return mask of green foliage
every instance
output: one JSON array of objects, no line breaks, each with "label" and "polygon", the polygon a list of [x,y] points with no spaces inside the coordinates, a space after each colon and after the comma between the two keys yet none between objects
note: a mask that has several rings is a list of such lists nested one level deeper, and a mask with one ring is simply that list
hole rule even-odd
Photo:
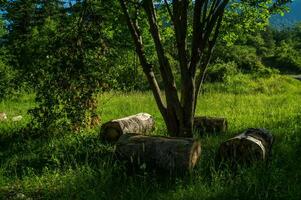
[{"label": "green foliage", "polygon": [[[301,53],[300,49],[301,45],[300,37],[300,32],[301,28],[299,24],[296,24],[294,27],[281,30],[274,30],[268,34],[263,34],[263,38],[267,41],[265,46],[269,52],[263,56],[264,64],[277,69],[284,73],[301,73]],[[267,45],[268,43],[273,45]]]},{"label": "green foliage", "polygon": [[7,33],[7,32],[4,26],[4,22],[2,17],[0,14],[0,39],[1,37],[0,41],[1,47],[2,45],[3,40],[2,42],[3,39],[3,35],[4,37]]},{"label": "green foliage", "polygon": [[[6,18],[12,22],[11,26],[12,31],[9,35],[9,47],[11,52],[14,56],[11,63],[18,69],[20,77],[19,78],[30,83],[36,92],[36,97],[37,107],[29,112],[34,116],[33,125],[43,128],[57,129],[59,126],[68,129],[78,130],[82,127],[95,125],[100,122],[96,113],[96,104],[95,93],[99,92],[105,84],[108,76],[105,76],[109,70],[107,60],[111,55],[107,45],[114,37],[112,30],[113,24],[107,25],[108,21],[103,19],[102,14],[104,10],[108,13],[107,9],[115,3],[105,3],[87,0],[68,6],[63,6],[61,1],[52,1],[40,2],[38,6],[35,1],[21,2],[23,1],[8,2]],[[109,18],[114,13],[105,16]]]},{"label": "green foliage", "polygon": [[225,14],[225,19],[224,19],[220,37],[228,46],[234,44],[237,40],[241,39],[247,35],[251,33],[257,32],[263,30],[268,24],[269,18],[271,13],[269,12],[271,1],[254,0],[256,1],[232,1],[229,6]]},{"label": "green foliage", "polygon": [[[233,71],[233,66],[234,64],[238,71],[245,73],[253,74],[260,77],[268,77],[279,72],[275,69],[272,69],[268,66],[264,65],[263,61],[261,56],[257,54],[258,49],[255,47],[247,45],[237,45],[239,44],[224,48],[223,48],[219,46],[216,51],[214,56],[216,57],[214,58],[221,61],[218,61],[222,63],[226,66],[229,67],[229,72]],[[226,69],[222,71],[219,72],[223,73],[227,74]],[[231,65],[226,65],[224,64],[231,63],[233,64]],[[220,74],[220,76],[225,76],[222,74]],[[260,47],[262,47],[261,44]]]},{"label": "green foliage", "polygon": [[13,91],[13,86],[14,82],[13,82],[15,75],[15,71],[11,69],[11,67],[7,65],[1,60],[1,55],[0,58],[0,100],[1,100],[10,96]]},{"label": "green foliage", "polygon": [[274,61],[277,68],[278,68],[282,71],[286,71],[301,72],[301,51],[296,50],[293,45],[294,45],[292,41],[281,41],[279,46],[275,49],[275,55],[274,57],[275,61]]},{"label": "green foliage", "polygon": [[210,82],[221,82],[225,81],[227,77],[235,75],[238,72],[237,65],[235,62],[230,62],[226,63],[220,62],[222,63],[217,63],[209,67],[207,72],[207,76],[206,80]]},{"label": "green foliage", "polygon": [[5,46],[5,38],[7,35],[7,31],[5,28],[3,20],[1,16],[0,17],[0,101],[10,96],[11,97],[14,90],[14,79],[16,72],[9,66],[8,61],[8,54],[7,50]]},{"label": "green foliage", "polygon": [[[149,89],[135,53],[130,36],[124,25],[119,22],[122,20],[117,1],[110,2],[90,0],[84,1],[78,1],[71,7],[59,0],[55,0],[39,2],[34,0],[26,1],[16,0],[18,1],[5,1],[0,7],[8,12],[3,15],[9,23],[8,45],[10,56],[1,62],[1,96],[12,93],[7,85],[19,86],[24,82],[33,87],[36,92],[37,107],[31,110],[36,126],[53,128],[58,127],[73,128],[90,125],[92,117],[96,117],[95,106],[95,94],[102,90],[117,90],[128,91]],[[220,38],[221,44],[218,48],[208,75],[207,80],[213,81],[225,81],[234,74],[240,71],[268,77],[275,73],[263,60],[267,57],[272,58],[282,65],[298,66],[299,60],[295,47],[288,51],[283,45],[275,49],[275,37],[270,30],[269,34],[257,33],[266,26],[269,16],[269,1],[232,1],[226,13]],[[174,35],[171,24],[167,23],[170,19],[165,7],[157,7],[159,25],[162,30],[161,35],[168,57],[175,72],[176,81],[180,82],[180,74],[176,57]],[[156,67],[154,72],[158,75],[158,62],[155,56],[154,45],[146,25],[145,17],[142,12],[138,20],[142,25],[141,29],[146,47],[146,53],[152,64]],[[299,34],[297,26],[292,35],[295,39]],[[6,33],[5,29],[0,30],[1,35]],[[285,8],[280,7],[279,11],[284,12]],[[189,22],[189,28],[191,32],[191,22]],[[158,77],[159,83],[162,77]],[[188,38],[192,37],[189,32]]]},{"label": "green foliage", "polygon": [[231,45],[225,47],[221,41],[217,46],[212,60],[221,60],[226,63],[229,62],[234,62],[237,66],[239,70],[245,73],[251,73],[256,74],[259,76],[270,76],[271,74],[278,73],[278,70],[283,73],[300,73],[301,59],[300,61],[301,55],[300,51],[301,43],[299,38],[300,26],[297,24],[296,26],[288,29],[280,30],[276,30],[270,27],[266,27],[264,31],[250,34],[244,34]]}]

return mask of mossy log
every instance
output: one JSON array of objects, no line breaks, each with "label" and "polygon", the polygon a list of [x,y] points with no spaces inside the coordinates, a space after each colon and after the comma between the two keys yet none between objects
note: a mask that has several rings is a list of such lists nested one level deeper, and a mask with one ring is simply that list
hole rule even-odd
[{"label": "mossy log", "polygon": [[116,142],[119,138],[122,135],[126,133],[149,134],[154,128],[155,122],[153,117],[149,114],[145,113],[140,113],[138,114],[119,119],[112,120],[102,125],[101,130],[102,135],[105,140],[111,142]]},{"label": "mossy log", "polygon": [[195,117],[194,120],[194,130],[202,135],[206,133],[223,133],[227,131],[228,125],[227,121],[225,118],[211,117],[199,116],[201,117]]},{"label": "mossy log", "polygon": [[237,166],[237,164],[242,165],[248,165],[253,163],[256,161],[267,161],[270,155],[273,142],[273,137],[267,130],[263,129],[258,129],[250,128],[241,134],[222,143],[218,151],[217,159],[219,163],[221,162],[225,163],[228,162],[232,166]]},{"label": "mossy log", "polygon": [[138,171],[142,169],[148,171],[156,171],[176,173],[180,173],[189,171],[193,169],[197,163],[200,157],[201,151],[201,145],[199,141],[191,138],[180,138],[164,137],[148,136],[133,134],[126,134],[121,136],[116,145],[116,154],[118,159],[126,162],[129,168],[134,171]]}]

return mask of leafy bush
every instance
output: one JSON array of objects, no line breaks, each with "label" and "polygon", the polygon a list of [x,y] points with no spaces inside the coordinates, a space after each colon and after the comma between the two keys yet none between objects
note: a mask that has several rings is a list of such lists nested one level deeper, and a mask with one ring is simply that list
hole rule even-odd
[{"label": "leafy bush", "polygon": [[234,62],[229,62],[227,63],[217,63],[209,67],[207,72],[207,76],[206,80],[210,82],[221,82],[225,80],[228,76],[231,76],[237,73],[238,72],[236,63]]},{"label": "leafy bush", "polygon": [[295,72],[300,73],[301,71],[301,52],[297,51],[293,46],[292,41],[287,41],[289,42],[283,41],[280,44],[280,46],[276,48],[275,56],[274,57],[274,61],[273,65],[279,69],[279,70],[287,72]]},{"label": "leafy bush", "polygon": [[[217,65],[217,66],[212,68],[216,75],[216,73],[220,73],[219,77],[223,77],[224,75],[222,74],[226,73],[226,71],[221,69],[220,63],[224,63],[225,67],[229,68],[229,72],[236,73],[230,65],[235,65],[234,68],[243,73],[253,74],[254,76],[261,77],[269,77],[274,74],[279,72],[277,71],[279,70],[272,69],[267,66],[262,62],[262,58],[258,55],[257,56],[257,51],[259,51],[259,49],[251,46],[243,45],[232,45],[234,46],[223,48],[218,48],[218,49],[215,55],[214,55],[216,60],[218,60]],[[218,79],[222,80],[221,78]],[[210,73],[212,73],[211,70]],[[214,70],[215,67],[216,69]],[[219,69],[218,71],[216,70]]]}]

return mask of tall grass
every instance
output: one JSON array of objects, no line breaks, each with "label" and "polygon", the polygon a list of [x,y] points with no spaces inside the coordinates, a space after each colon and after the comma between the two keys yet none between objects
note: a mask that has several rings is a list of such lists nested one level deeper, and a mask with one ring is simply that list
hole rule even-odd
[{"label": "tall grass", "polygon": [[[99,128],[92,130],[86,130],[79,133],[64,133],[53,135],[45,133],[45,137],[35,137],[21,130],[31,118],[26,113],[27,109],[34,106],[33,95],[27,95],[15,101],[5,101],[0,104],[0,112],[7,112],[9,117],[20,114],[26,117],[20,122],[0,122],[0,198],[5,199],[125,199],[247,199],[301,199],[301,123],[301,82],[280,76],[269,79],[263,79],[259,82],[249,79],[243,80],[243,82],[249,82],[243,91],[234,90],[233,87],[239,88],[241,83],[226,86],[221,84],[214,84],[206,85],[204,93],[199,100],[197,108],[197,115],[218,116],[227,117],[229,124],[229,129],[226,134],[219,136],[208,136],[201,138],[202,146],[202,157],[196,169],[190,174],[185,177],[178,178],[170,177],[159,177],[151,175],[127,175],[122,165],[116,162],[113,154],[114,146],[102,143],[99,138]],[[276,138],[271,161],[268,166],[257,165],[247,168],[242,168],[234,173],[226,170],[215,170],[214,156],[220,143],[249,127],[257,127],[266,128],[271,131]],[[111,92],[99,95],[99,112],[102,118],[102,122],[112,119],[141,112],[151,113],[156,119],[156,129],[153,134],[165,135],[165,126],[150,92],[142,93],[137,92],[129,93]],[[267,90],[254,90],[254,85],[271,88]],[[278,90],[286,85],[284,90]]]}]

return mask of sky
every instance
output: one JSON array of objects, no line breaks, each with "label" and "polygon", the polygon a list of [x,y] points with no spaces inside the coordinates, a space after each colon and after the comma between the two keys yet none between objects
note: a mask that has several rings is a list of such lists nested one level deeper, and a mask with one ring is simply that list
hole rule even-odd
[{"label": "sky", "polygon": [[290,26],[296,23],[301,22],[301,0],[295,0],[290,6],[290,12],[285,14],[283,17],[279,15],[273,16],[271,19],[271,23],[272,25],[280,27],[283,26],[285,27]]},{"label": "sky", "polygon": [[[276,15],[271,18],[271,23],[273,26],[282,27],[287,27],[292,25],[298,22],[301,22],[301,0],[294,0],[294,2],[289,6],[290,8],[290,12],[285,14],[284,16]],[[4,12],[0,10],[0,16]],[[75,0],[70,0],[71,3],[75,2],[73,1]]]}]

